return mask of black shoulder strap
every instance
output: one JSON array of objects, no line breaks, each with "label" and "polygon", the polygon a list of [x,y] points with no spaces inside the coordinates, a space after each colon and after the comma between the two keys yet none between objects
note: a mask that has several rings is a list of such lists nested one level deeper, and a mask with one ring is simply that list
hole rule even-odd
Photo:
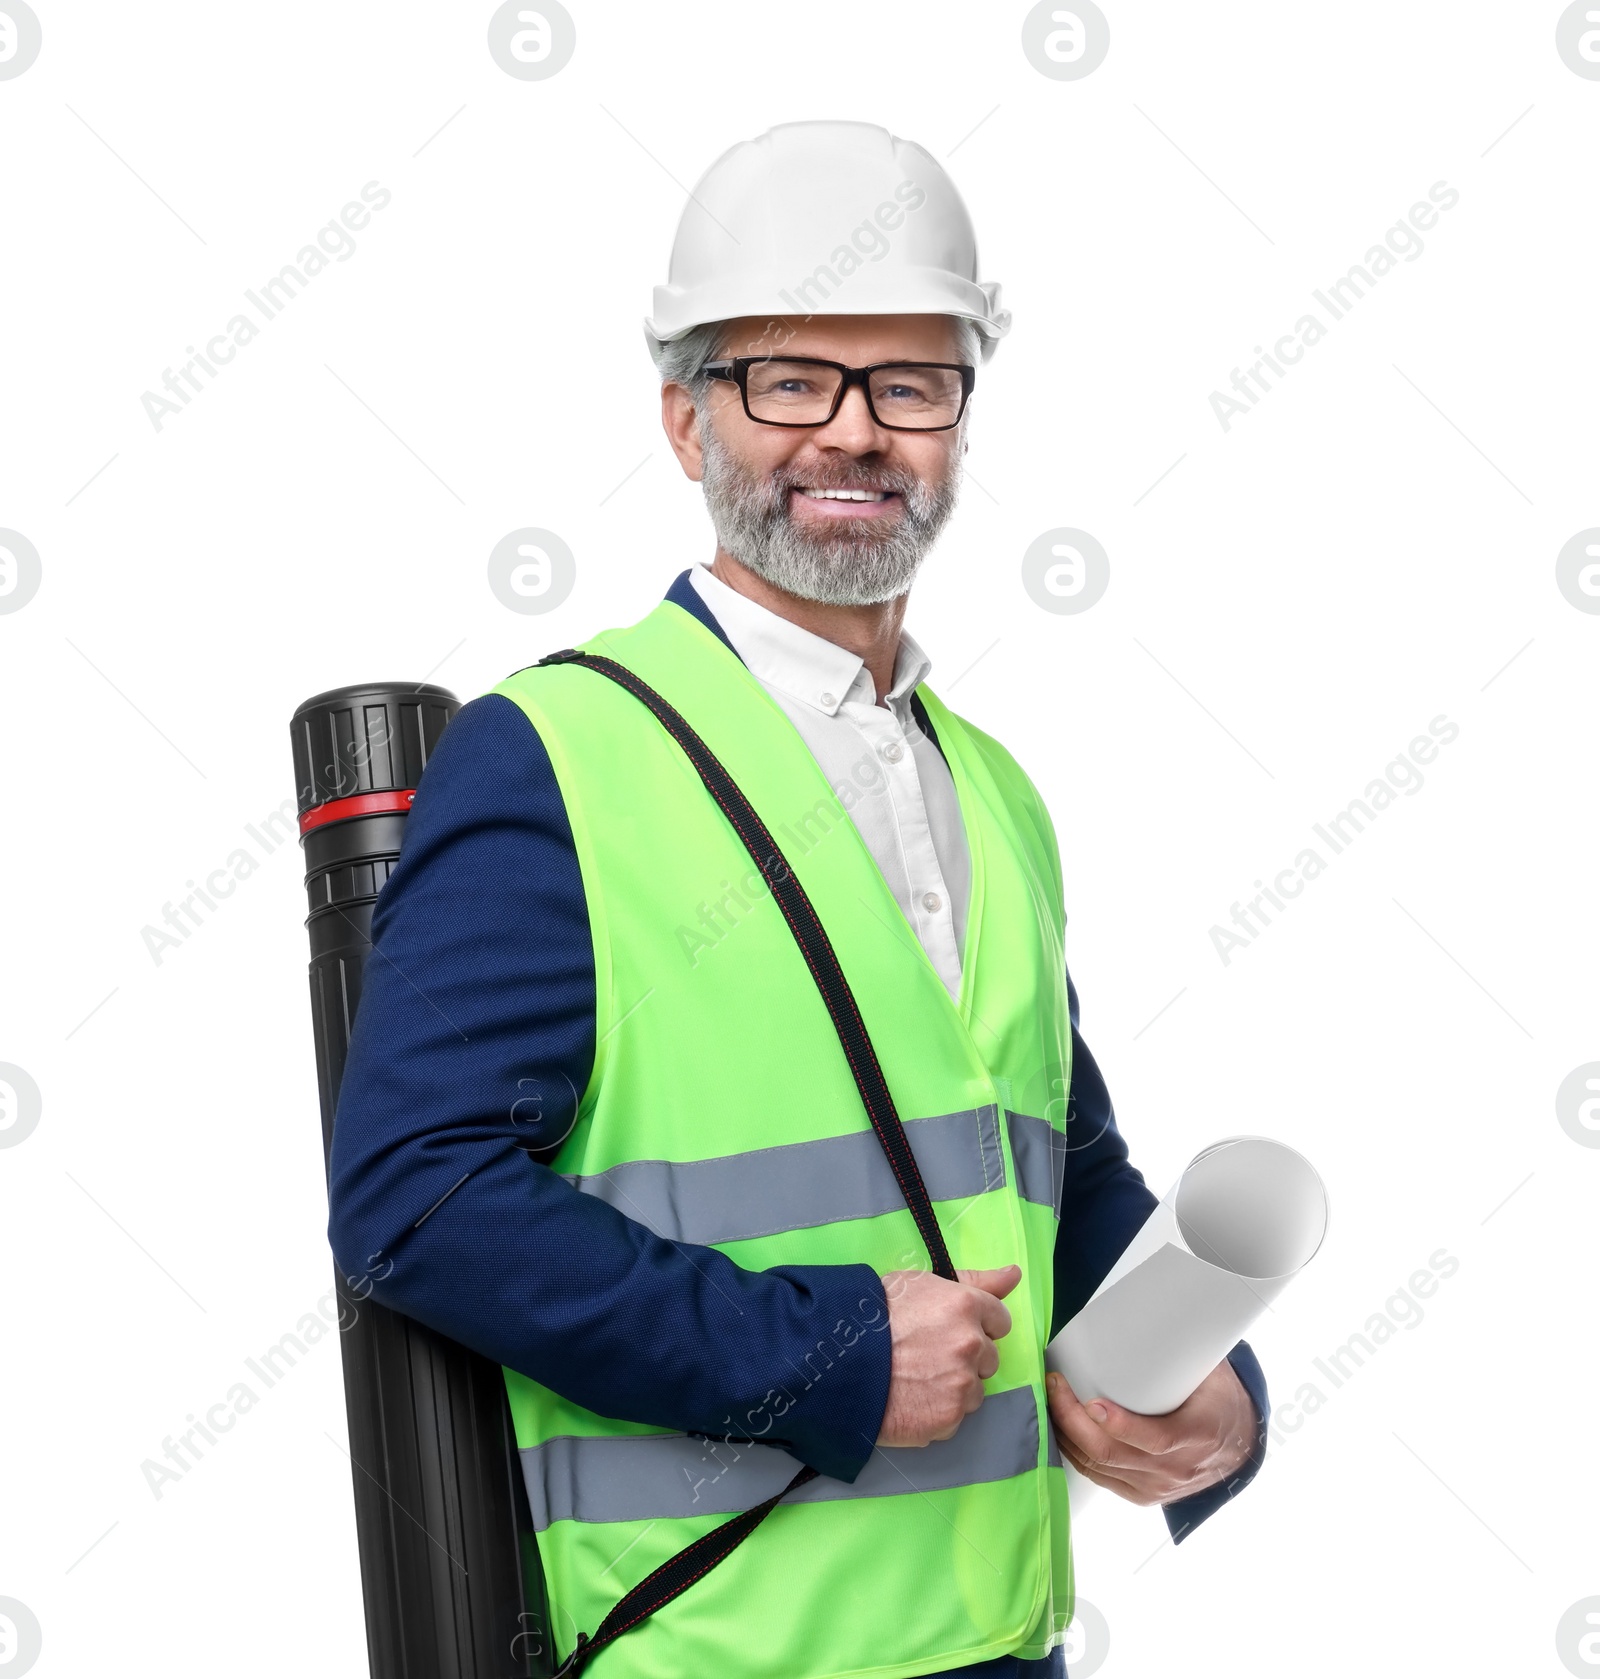
[{"label": "black shoulder strap", "polygon": [[914,688],[909,697],[909,709],[924,734],[935,747],[948,766],[948,758],[927,711],[925,703]]},{"label": "black shoulder strap", "polygon": [[[812,974],[834,1026],[867,1114],[927,1249],[935,1273],[951,1281],[956,1275],[929,1197],[861,1014],[820,918],[771,833],[717,757],[676,709],[626,666],[609,658],[568,649],[547,655],[539,664],[576,663],[612,679],[647,706],[685,753],[766,880]],[[726,1557],[787,1494],[817,1476],[817,1470],[805,1465],[779,1493],[725,1523],[664,1562],[612,1607],[592,1637],[579,1632],[577,1645],[553,1679],[576,1675],[595,1652],[672,1600]]]}]

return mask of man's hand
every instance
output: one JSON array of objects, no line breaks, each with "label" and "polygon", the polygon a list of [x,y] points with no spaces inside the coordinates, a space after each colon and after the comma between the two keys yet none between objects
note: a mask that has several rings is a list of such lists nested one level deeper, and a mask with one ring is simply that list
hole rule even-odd
[{"label": "man's hand", "polygon": [[1064,1377],[1052,1371],[1047,1378],[1049,1408],[1057,1444],[1070,1463],[1089,1480],[1138,1505],[1165,1504],[1222,1481],[1245,1463],[1253,1449],[1257,1427],[1253,1404],[1231,1364],[1220,1362],[1184,1404],[1164,1416],[1149,1416],[1133,1412],[1105,1399],[1081,1404]]},{"label": "man's hand", "polygon": [[994,1343],[1011,1329],[1011,1313],[1000,1301],[1020,1281],[1021,1268],[1014,1264],[999,1269],[958,1271],[955,1283],[921,1270],[890,1272],[883,1279],[889,1306],[892,1363],[889,1394],[877,1444],[888,1446],[919,1446],[950,1438],[966,1415],[977,1409],[983,1400],[983,1381],[997,1370],[1000,1355]]}]

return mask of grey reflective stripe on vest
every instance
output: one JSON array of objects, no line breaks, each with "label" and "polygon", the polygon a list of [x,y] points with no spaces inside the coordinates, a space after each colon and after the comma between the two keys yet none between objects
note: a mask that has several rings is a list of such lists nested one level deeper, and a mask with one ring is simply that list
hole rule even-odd
[{"label": "grey reflective stripe on vest", "polygon": [[[575,1187],[604,1201],[666,1238],[697,1245],[728,1242],[881,1214],[905,1208],[905,1200],[875,1132],[867,1129],[833,1137],[686,1162],[632,1160],[595,1175],[561,1174]],[[906,1121],[905,1130],[931,1198],[935,1202],[974,1195],[1005,1186],[1006,1177],[995,1106]]]},{"label": "grey reflective stripe on vest", "polygon": [[1046,1120],[1007,1111],[1007,1124],[1012,1153],[1018,1177],[1018,1193],[1023,1198],[1049,1207],[1059,1216],[1066,1158],[1066,1134],[1056,1129]]},{"label": "grey reflective stripe on vest", "polygon": [[[558,1438],[519,1452],[536,1530],[542,1531],[555,1521],[619,1522],[724,1514],[749,1509],[783,1488],[796,1472],[797,1460],[773,1446],[724,1443],[681,1434]],[[1038,1457],[1038,1412],[1032,1387],[1020,1387],[989,1395],[949,1439],[918,1448],[876,1448],[854,1483],[819,1475],[789,1497],[786,1503],[808,1503],[925,1492],[1005,1479],[1036,1468]]]}]

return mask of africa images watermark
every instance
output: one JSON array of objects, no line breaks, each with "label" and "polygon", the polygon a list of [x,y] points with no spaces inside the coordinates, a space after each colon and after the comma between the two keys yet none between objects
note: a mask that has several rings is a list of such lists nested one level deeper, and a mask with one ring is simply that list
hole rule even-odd
[{"label": "africa images watermark", "polygon": [[[871,218],[864,219],[843,238],[826,260],[790,288],[779,288],[777,296],[798,315],[826,300],[867,262],[881,261],[893,247],[889,235],[900,228],[908,215],[921,208],[927,201],[926,190],[915,181],[902,181],[894,190],[893,199],[885,199],[876,206]],[[804,313],[804,320],[811,320],[811,313]]]},{"label": "africa images watermark", "polygon": [[[1312,824],[1314,832],[1334,856],[1344,851],[1401,793],[1411,797],[1424,786],[1423,766],[1433,763],[1441,746],[1452,744],[1459,736],[1459,726],[1441,713],[1429,722],[1427,734],[1413,737],[1405,751],[1385,766],[1384,775],[1369,781],[1362,797],[1352,799],[1346,807],[1323,823]],[[1254,882],[1258,894],[1245,906],[1234,902],[1230,919],[1239,932],[1214,924],[1208,934],[1224,967],[1230,965],[1233,951],[1246,949],[1273,920],[1265,905],[1281,911],[1289,907],[1284,900],[1299,898],[1306,884],[1324,873],[1330,862],[1315,846],[1305,846],[1290,865],[1278,871],[1269,887],[1259,878]]]},{"label": "africa images watermark", "polygon": [[146,924],[139,934],[155,966],[162,965],[166,951],[180,949],[196,929],[205,924],[206,912],[214,914],[220,906],[218,900],[230,899],[240,883],[254,874],[266,857],[297,836],[296,800],[284,799],[277,809],[260,818],[260,825],[246,823],[243,830],[260,847],[264,857],[258,858],[249,846],[240,846],[229,853],[223,864],[206,874],[203,885],[191,877],[186,883],[188,894],[175,906],[170,901],[163,905],[163,927]]},{"label": "africa images watermark", "polygon": [[[1387,229],[1382,243],[1373,245],[1362,259],[1325,290],[1315,288],[1311,294],[1334,323],[1340,320],[1386,275],[1396,267],[1397,260],[1416,261],[1426,248],[1419,234],[1431,230],[1438,222],[1440,211],[1452,210],[1460,200],[1458,190],[1441,180],[1429,187],[1429,201],[1413,203],[1406,217]],[[1234,417],[1248,414],[1274,386],[1266,378],[1269,370],[1280,382],[1308,349],[1321,342],[1330,329],[1316,314],[1307,313],[1267,351],[1260,343],[1253,348],[1258,360],[1248,370],[1232,369],[1231,386],[1236,395],[1213,390],[1208,399],[1224,432],[1229,431]]]},{"label": "africa images watermark", "polygon": [[[851,277],[862,271],[867,263],[877,263],[890,253],[893,243],[891,236],[903,227],[907,217],[927,203],[927,191],[915,181],[902,181],[894,190],[893,197],[882,200],[874,207],[873,214],[842,234],[830,255],[809,273],[796,279],[790,288],[778,288],[776,295],[792,312],[792,317],[810,323],[818,307],[850,284]],[[746,347],[746,353],[769,355],[782,348],[795,334],[795,329],[770,319]]]},{"label": "africa images watermark", "polygon": [[206,874],[203,886],[191,877],[186,883],[188,894],[175,907],[170,901],[163,905],[162,921],[169,931],[146,923],[140,935],[155,966],[161,966],[167,949],[179,949],[206,920],[200,910],[215,914],[221,900],[230,899],[240,883],[255,873],[264,859],[298,835],[298,810],[302,802],[309,805],[354,794],[362,789],[362,773],[377,750],[388,747],[392,738],[386,723],[365,733],[362,739],[341,749],[336,760],[325,763],[297,799],[283,799],[277,808],[259,819],[259,824],[244,823],[244,832],[260,847],[265,857],[259,860],[247,845],[231,850],[223,864]]},{"label": "africa images watermark", "polygon": [[[899,1263],[883,1280],[885,1304],[881,1309],[873,1295],[865,1295],[857,1302],[854,1317],[840,1317],[832,1331],[824,1334],[804,1359],[804,1370],[792,1364],[801,1396],[819,1383],[834,1366],[834,1354],[840,1359],[868,1334],[890,1328],[890,1307],[903,1295],[910,1273],[926,1267],[926,1255],[910,1248],[899,1256]],[[724,1418],[724,1433],[690,1431],[706,1443],[699,1463],[710,1472],[696,1477],[686,1467],[685,1474],[691,1476],[693,1501],[699,1502],[702,1490],[715,1485],[742,1457],[739,1446],[769,1445],[788,1446],[786,1438],[772,1433],[773,1425],[798,1403],[796,1394],[786,1387],[774,1387],[744,1413],[737,1428],[732,1412]],[[821,1368],[813,1361],[820,1358]]]},{"label": "africa images watermark", "polygon": [[[202,1417],[187,1413],[188,1429],[162,1439],[162,1460],[146,1458],[140,1468],[153,1497],[160,1502],[165,1485],[182,1480],[205,1456],[195,1437],[214,1447],[221,1434],[228,1432],[260,1402],[260,1396],[250,1382],[241,1379],[234,1382],[221,1399],[207,1408]],[[359,1317],[353,1306],[340,1299],[337,1287],[330,1289],[315,1302],[316,1309],[302,1314],[296,1325],[257,1357],[245,1357],[243,1364],[264,1390],[271,1388],[331,1331],[349,1330]]]},{"label": "africa images watermark", "polygon": [[[1332,1391],[1341,1387],[1403,1329],[1416,1329],[1426,1316],[1421,1302],[1435,1295],[1441,1282],[1455,1276],[1461,1263],[1443,1247],[1430,1254],[1427,1269],[1417,1269],[1385,1300],[1383,1309],[1370,1315],[1362,1328],[1324,1358],[1317,1357],[1310,1361]],[[1316,1413],[1331,1397],[1315,1380],[1307,1379],[1298,1385],[1293,1396],[1273,1409],[1266,1423],[1270,1437],[1279,1444],[1302,1427],[1306,1418]]]},{"label": "africa images watermark", "polygon": [[[365,183],[360,192],[361,202],[346,202],[339,215],[317,231],[315,242],[304,245],[293,263],[287,263],[258,290],[246,288],[244,296],[264,321],[272,321],[333,260],[344,262],[354,255],[358,247],[352,234],[367,227],[373,211],[382,211],[391,201],[391,192],[375,180]],[[161,381],[168,396],[148,390],[141,393],[141,404],[158,434],[166,418],[180,413],[206,387],[196,375],[201,371],[213,382],[222,367],[233,361],[238,349],[252,343],[262,329],[244,312],[230,318],[223,330],[208,340],[202,352],[193,344],[186,346],[187,359],[176,373],[168,366]]]},{"label": "africa images watermark", "polygon": [[[773,835],[791,848],[785,855],[803,857],[834,832],[843,830],[839,812],[850,813],[861,796],[887,794],[888,782],[879,765],[876,752],[868,749],[852,764],[849,775],[831,782],[837,804],[821,798],[792,822],[779,822]],[[674,933],[690,967],[697,966],[702,952],[716,948],[771,891],[770,879],[753,865],[742,873],[737,884],[725,878],[720,883],[721,897],[712,892],[697,907],[697,926],[680,923]],[[775,878],[781,882],[786,873],[776,869]]]}]

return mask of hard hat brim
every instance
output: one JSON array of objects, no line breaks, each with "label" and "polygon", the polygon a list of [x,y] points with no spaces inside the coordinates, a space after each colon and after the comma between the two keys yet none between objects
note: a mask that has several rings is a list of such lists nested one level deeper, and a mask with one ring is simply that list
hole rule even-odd
[{"label": "hard hat brim", "polygon": [[982,356],[986,362],[1011,325],[1011,312],[999,306],[999,284],[975,284],[948,272],[901,270],[886,276],[881,284],[869,273],[855,274],[825,297],[804,296],[805,283],[758,293],[739,283],[700,286],[691,290],[658,285],[653,292],[654,313],[642,323],[651,346],[667,344],[699,326],[716,321],[761,317],[794,321],[845,315],[951,315],[974,321],[982,334]]}]

